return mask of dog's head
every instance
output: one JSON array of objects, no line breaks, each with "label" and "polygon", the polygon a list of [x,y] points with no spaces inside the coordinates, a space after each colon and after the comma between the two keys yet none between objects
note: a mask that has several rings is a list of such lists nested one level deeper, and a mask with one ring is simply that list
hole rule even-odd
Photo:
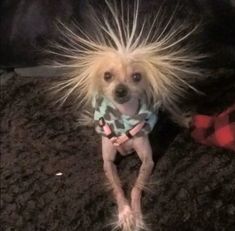
[{"label": "dog's head", "polygon": [[[64,57],[69,59],[69,61],[61,65],[72,69],[72,77],[61,86],[68,90],[66,97],[77,89],[77,95],[83,100],[90,103],[95,93],[102,94],[115,103],[122,104],[127,102],[134,98],[139,98],[146,97],[146,102],[152,106],[160,104],[167,108],[171,108],[185,92],[185,89],[193,87],[190,84],[200,72],[193,65],[203,57],[201,55],[195,54],[185,42],[196,29],[197,26],[190,29],[181,25],[172,23],[171,17],[166,25],[157,25],[158,18],[147,18],[141,23],[138,18],[139,6],[139,0],[134,10],[131,18],[128,11],[125,15],[107,2],[109,8],[111,13],[110,17],[101,18],[96,15],[94,36],[85,33],[87,31],[80,31],[80,35],[65,27],[63,33],[68,42],[68,47],[59,46],[60,52],[64,52]],[[170,24],[172,27],[168,28]]]},{"label": "dog's head", "polygon": [[93,78],[93,91],[103,95],[109,99],[109,100],[118,104],[123,104],[128,102],[135,98],[139,99],[145,97],[147,90],[147,80],[146,73],[142,65],[130,54],[125,55],[114,50],[105,53],[99,57],[96,74]]}]

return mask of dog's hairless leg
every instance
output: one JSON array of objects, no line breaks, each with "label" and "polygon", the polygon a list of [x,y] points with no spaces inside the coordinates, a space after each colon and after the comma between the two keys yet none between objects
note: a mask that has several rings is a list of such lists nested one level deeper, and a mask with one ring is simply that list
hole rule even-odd
[{"label": "dog's hairless leg", "polygon": [[118,207],[118,226],[122,227],[123,230],[131,230],[131,228],[134,224],[134,217],[127,199],[126,198],[123,190],[122,187],[114,161],[117,153],[116,149],[108,138],[104,137],[102,137],[102,150],[104,170],[105,174],[109,181],[113,190],[114,196],[116,200]]},{"label": "dog's hairless leg", "polygon": [[140,137],[134,137],[133,142],[133,146],[139,157],[142,162],[141,168],[140,168],[138,177],[133,188],[131,192],[131,207],[137,218],[137,222],[138,222],[141,223],[136,225],[143,226],[143,220],[141,208],[141,198],[142,192],[151,175],[154,165],[154,163],[152,157],[152,150],[147,136],[142,136]]}]

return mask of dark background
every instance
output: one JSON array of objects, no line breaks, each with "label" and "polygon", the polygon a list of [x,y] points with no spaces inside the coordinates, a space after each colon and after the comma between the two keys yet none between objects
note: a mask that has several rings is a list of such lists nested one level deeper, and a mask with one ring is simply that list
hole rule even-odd
[{"label": "dark background", "polygon": [[[89,28],[88,25],[89,12],[87,6],[87,0],[33,0],[29,1],[25,0],[1,0],[0,5],[0,65],[4,67],[8,66],[26,66],[35,65],[42,61],[45,56],[41,49],[46,47],[49,40],[53,41],[59,36],[59,32],[56,30],[55,25],[56,20],[60,20],[69,26],[74,20],[82,27]],[[202,32],[205,48],[208,52],[214,50],[216,57],[214,61],[218,65],[234,66],[235,54],[235,29],[234,22],[235,8],[234,0],[193,0],[189,1],[185,0],[165,0],[164,4],[160,1],[153,1],[149,0],[144,2],[142,10],[148,13],[157,9],[162,5],[172,13],[172,7],[174,7],[179,3],[182,7],[180,14],[183,19],[190,13],[197,21],[202,20],[204,28]],[[89,0],[96,9],[103,8],[104,1],[100,0]]]},{"label": "dark background", "polygon": [[[100,138],[92,128],[81,128],[76,125],[79,112],[74,106],[73,99],[69,100],[61,107],[55,106],[56,97],[48,93],[48,89],[56,84],[60,77],[49,78],[45,76],[33,77],[20,76],[14,72],[14,67],[26,67],[44,63],[45,58],[50,58],[43,51],[48,45],[48,40],[56,40],[59,35],[53,23],[58,18],[69,25],[75,19],[80,26],[85,28],[90,23],[86,0],[1,0],[0,5],[0,73],[1,87],[0,110],[1,162],[0,166],[1,178],[1,204],[0,229],[4,231],[16,230],[29,231],[91,231],[112,230],[109,225],[114,217],[116,208],[110,192],[106,189],[102,165]],[[208,147],[195,143],[190,137],[189,131],[181,130],[163,114],[151,137],[151,143],[153,147],[156,166],[149,186],[151,190],[146,192],[143,199],[143,207],[147,222],[153,231],[235,231],[235,153],[214,147]],[[203,28],[200,35],[203,49],[212,55],[202,64],[210,73],[198,87],[206,94],[195,97],[189,97],[187,104],[196,111],[206,114],[216,114],[235,102],[235,2],[228,0],[178,0],[183,5],[181,14],[176,17],[186,17],[189,12],[194,20],[203,20]],[[128,191],[138,172],[140,162],[135,154],[126,158],[118,160],[118,168],[126,190]],[[144,0],[143,14],[158,7],[159,1]],[[97,10],[103,7],[104,0],[91,0]],[[166,9],[171,9],[178,1],[165,0]],[[59,172],[63,172],[63,176],[55,176]]]}]

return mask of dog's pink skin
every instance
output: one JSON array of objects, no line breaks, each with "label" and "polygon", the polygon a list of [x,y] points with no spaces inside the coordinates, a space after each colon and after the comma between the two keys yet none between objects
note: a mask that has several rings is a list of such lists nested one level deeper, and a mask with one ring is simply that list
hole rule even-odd
[{"label": "dog's pink skin", "polygon": [[[118,224],[122,229],[126,231],[136,230],[139,225],[143,226],[144,223],[141,208],[141,198],[143,187],[147,182],[151,174],[154,164],[152,157],[152,151],[147,134],[146,136],[135,136],[131,139],[124,143],[118,147],[115,147],[108,138],[102,136],[102,152],[104,164],[104,170],[113,190],[114,196],[117,203],[118,209],[118,217],[119,219]],[[123,190],[117,171],[116,167],[114,163],[115,158],[118,151],[123,155],[129,154],[131,150],[135,150],[140,159],[142,163],[137,179],[131,192],[131,199],[130,204],[128,201]],[[139,101],[133,97],[130,101],[124,104],[115,104],[116,107],[121,113],[132,116],[132,115],[136,114],[139,107]]]}]

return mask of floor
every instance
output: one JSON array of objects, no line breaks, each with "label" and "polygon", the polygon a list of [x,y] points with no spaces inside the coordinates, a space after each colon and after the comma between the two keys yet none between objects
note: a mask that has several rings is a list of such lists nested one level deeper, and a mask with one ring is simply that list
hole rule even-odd
[{"label": "floor", "polygon": [[[51,94],[50,90],[60,78],[49,76],[37,77],[38,73],[23,72],[19,73],[0,71],[1,89],[0,110],[1,124],[0,128],[1,136],[1,218],[1,230],[6,231],[14,230],[31,231],[38,230],[45,231],[107,231],[112,230],[112,223],[115,219],[116,209],[110,192],[106,186],[100,150],[100,139],[95,133],[93,128],[82,128],[78,126],[79,110],[71,99],[61,106],[55,103],[59,96]],[[155,154],[156,166],[149,184],[149,188],[144,195],[143,202],[143,209],[151,231],[207,231],[212,230],[223,231],[230,231],[235,230],[235,153],[213,147],[208,147],[195,143],[191,138],[188,131],[179,130],[163,116],[151,139]],[[235,84],[234,77],[227,80],[223,79],[224,86],[216,84],[220,91],[211,85],[207,85],[211,98],[203,102],[202,111],[206,109],[211,112],[220,105],[228,104],[234,100]],[[127,193],[138,172],[140,162],[135,154],[118,161],[117,165]]]}]

